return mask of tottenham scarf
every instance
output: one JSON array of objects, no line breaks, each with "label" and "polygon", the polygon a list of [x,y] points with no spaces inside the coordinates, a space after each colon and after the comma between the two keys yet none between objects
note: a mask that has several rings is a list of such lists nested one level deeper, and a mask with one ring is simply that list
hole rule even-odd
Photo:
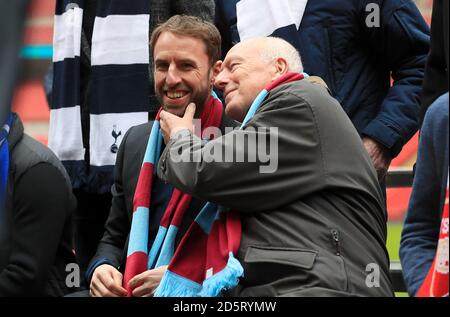
[{"label": "tottenham scarf", "polygon": [[8,117],[6,122],[0,131],[0,211],[2,211],[5,206],[6,192],[7,183],[8,179],[9,161],[8,139],[7,140],[12,123],[13,119],[12,113],[10,113]]},{"label": "tottenham scarf", "polygon": [[[234,288],[238,283],[240,278],[243,274],[243,269],[240,263],[234,256],[237,252],[240,244],[241,234],[241,225],[239,213],[232,211],[227,211],[222,207],[208,202],[200,212],[180,243],[159,286],[155,292],[155,296],[177,297],[182,296],[218,296],[222,290]],[[241,126],[241,130],[253,116],[272,89],[286,83],[303,79],[306,75],[295,73],[288,73],[277,80],[268,85],[257,97],[252,104]]]},{"label": "tottenham scarf", "polygon": [[[54,22],[53,53],[54,73],[49,131],[49,146],[63,163],[71,179],[73,188],[99,193],[109,193],[113,180],[113,168],[121,139],[129,128],[148,121],[149,101],[149,48],[148,44],[150,16],[150,0],[116,1],[108,0],[96,1],[96,8],[87,0],[57,0]],[[83,27],[83,16],[87,16],[92,10],[93,28],[91,45]],[[81,63],[90,63],[89,83],[81,82]],[[88,89],[81,89],[81,85],[88,85]]]},{"label": "tottenham scarf", "polygon": [[424,281],[416,295],[418,297],[449,297],[449,188],[448,177],[447,179],[446,197],[445,199],[438,243],[437,246],[436,255],[433,261],[430,269],[426,276]]}]

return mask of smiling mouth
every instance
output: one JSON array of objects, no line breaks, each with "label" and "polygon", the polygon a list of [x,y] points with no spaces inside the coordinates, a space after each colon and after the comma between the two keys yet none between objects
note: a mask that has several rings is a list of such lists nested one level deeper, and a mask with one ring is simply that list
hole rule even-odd
[{"label": "smiling mouth", "polygon": [[168,98],[174,100],[179,99],[184,97],[189,93],[187,92],[181,91],[177,91],[173,92],[166,91],[165,94]]}]

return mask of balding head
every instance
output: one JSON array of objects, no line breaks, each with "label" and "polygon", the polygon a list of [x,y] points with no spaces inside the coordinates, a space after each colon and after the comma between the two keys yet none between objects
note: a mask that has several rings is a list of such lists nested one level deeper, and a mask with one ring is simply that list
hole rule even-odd
[{"label": "balding head", "polygon": [[290,43],[283,39],[275,37],[258,37],[242,42],[236,45],[244,45],[250,47],[257,47],[262,59],[268,62],[272,61],[278,58],[282,58],[285,59],[288,65],[288,71],[298,73],[303,73],[303,67],[300,55],[296,48],[290,44]]},{"label": "balding head", "polygon": [[223,62],[221,71],[217,77],[215,82],[216,86],[224,92],[226,107],[226,113],[235,120],[242,121],[251,104],[261,90],[273,81],[287,73],[288,71],[300,73],[303,71],[300,56],[294,47],[287,42],[281,39],[272,37],[263,37],[247,40],[239,43],[230,49]]}]

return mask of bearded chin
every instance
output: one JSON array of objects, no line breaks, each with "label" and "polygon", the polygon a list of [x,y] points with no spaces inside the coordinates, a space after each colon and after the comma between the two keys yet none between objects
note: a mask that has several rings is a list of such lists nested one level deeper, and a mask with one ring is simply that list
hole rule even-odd
[{"label": "bearded chin", "polygon": [[207,92],[201,95],[196,96],[191,102],[194,102],[196,106],[196,110],[195,115],[194,117],[199,118],[204,108],[204,106],[208,99],[211,93],[211,91],[207,91]]},{"label": "bearded chin", "polygon": [[192,102],[196,105],[196,109],[195,116],[197,118],[199,118],[201,113],[202,113],[204,105],[208,99],[211,93],[209,90],[207,93],[204,93],[196,96],[188,102],[188,103],[182,110],[180,109],[176,109],[167,107],[163,102],[162,96],[156,95],[156,97],[160,105],[162,106],[163,110],[167,111],[177,116],[182,117],[184,116],[185,111],[187,107],[187,105]]},{"label": "bearded chin", "polygon": [[163,101],[162,97],[158,94],[156,96],[158,103],[163,110],[180,117],[183,117],[184,113],[186,107],[185,106],[183,110],[180,109],[170,108],[166,105],[163,102]]}]

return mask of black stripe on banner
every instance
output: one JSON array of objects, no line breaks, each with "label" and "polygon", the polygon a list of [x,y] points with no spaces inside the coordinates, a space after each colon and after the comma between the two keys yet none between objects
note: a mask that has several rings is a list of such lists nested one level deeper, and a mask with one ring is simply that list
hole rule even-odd
[{"label": "black stripe on banner", "polygon": [[148,64],[133,64],[129,65],[111,65],[93,66],[91,74],[91,86],[89,98],[90,110],[91,114],[117,113],[144,112],[149,111],[149,96],[150,92],[149,87],[149,75]]},{"label": "black stripe on banner", "polygon": [[103,1],[98,1],[97,8],[96,16],[101,17],[105,17],[109,15],[128,15],[145,14],[149,14],[150,10],[150,2],[152,1],[146,0],[134,0],[130,1],[116,0],[101,0]]},{"label": "black stripe on banner", "polygon": [[114,166],[110,165],[102,166],[89,166],[89,173],[88,170],[88,166],[85,160],[81,161],[70,160],[68,161],[62,161],[63,164],[71,180],[73,190],[74,189],[82,189],[87,192],[94,193],[100,193],[102,194],[110,192],[113,181],[113,172]]},{"label": "black stripe on banner", "polygon": [[68,58],[58,62],[54,63],[54,72],[52,96],[52,109],[72,107],[80,104],[80,80],[79,76],[80,64],[80,60],[79,56],[74,58]]},{"label": "black stripe on banner", "polygon": [[84,2],[85,0],[57,0],[55,14],[57,15],[61,15],[69,9],[75,7],[85,8],[84,7]]},{"label": "black stripe on banner", "polygon": [[109,193],[114,182],[113,175],[114,166],[109,165],[101,166],[92,166],[92,164],[89,168],[89,174],[87,178],[86,191],[89,192],[102,194]]},{"label": "black stripe on banner", "polygon": [[87,174],[87,165],[85,161],[67,160],[69,161],[62,161],[63,165],[67,172],[71,181],[72,187],[73,189],[77,189],[84,188],[86,184],[88,179]]}]

